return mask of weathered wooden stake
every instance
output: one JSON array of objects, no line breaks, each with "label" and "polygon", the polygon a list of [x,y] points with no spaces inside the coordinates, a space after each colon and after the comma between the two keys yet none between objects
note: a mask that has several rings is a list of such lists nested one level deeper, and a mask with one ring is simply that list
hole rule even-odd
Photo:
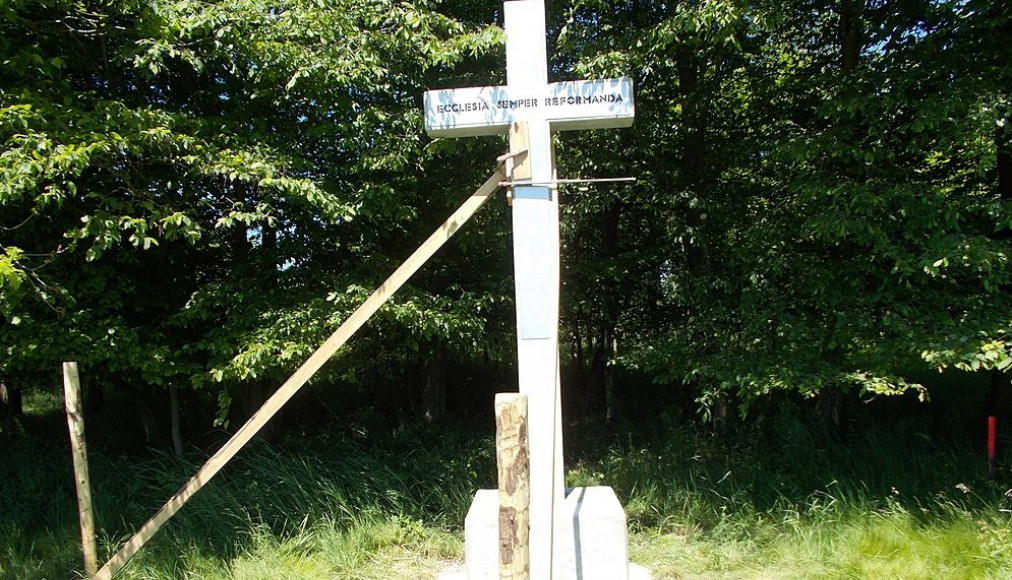
[{"label": "weathered wooden stake", "polygon": [[84,565],[86,573],[90,578],[98,572],[97,553],[85,438],[83,410],[80,393],[80,381],[76,362],[64,362],[63,367],[66,410],[71,444],[79,511]]},{"label": "weathered wooden stake", "polygon": [[529,536],[530,470],[528,447],[528,400],[526,395],[515,393],[500,393],[495,396],[496,434],[499,510],[499,580],[530,580]]}]

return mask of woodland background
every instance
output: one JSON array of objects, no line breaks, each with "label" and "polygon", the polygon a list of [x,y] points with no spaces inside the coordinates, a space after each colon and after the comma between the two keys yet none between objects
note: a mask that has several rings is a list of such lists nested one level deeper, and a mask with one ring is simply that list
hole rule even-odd
[{"label": "woodland background", "polygon": [[[636,183],[562,189],[562,317],[564,402],[574,458],[601,445],[589,432],[619,441],[642,428],[702,442],[714,431],[764,449],[763,437],[828,441],[841,451],[886,424],[916,425],[882,437],[903,440],[909,433],[982,451],[984,416],[995,415],[1007,440],[1012,358],[1012,268],[1012,11],[1006,3],[980,0],[731,0],[683,1],[552,0],[548,2],[550,80],[629,76],[635,82],[637,118],[632,129],[566,133],[557,137],[558,170],[563,177],[633,176]],[[240,424],[490,171],[506,145],[503,137],[431,140],[423,132],[421,94],[428,89],[504,83],[502,5],[498,0],[2,0],[0,14],[0,418],[10,469],[64,436],[55,421],[61,361],[77,360],[87,385],[87,420],[98,449],[147,457],[161,448],[201,456]],[[449,430],[489,426],[492,392],[516,388],[510,210],[501,198],[485,209],[378,314],[271,426],[266,439],[397,432],[421,421],[436,442]]]}]

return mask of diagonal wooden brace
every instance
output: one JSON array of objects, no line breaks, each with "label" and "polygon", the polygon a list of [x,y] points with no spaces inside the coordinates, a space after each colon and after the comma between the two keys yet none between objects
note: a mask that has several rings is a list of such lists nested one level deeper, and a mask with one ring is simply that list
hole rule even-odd
[{"label": "diagonal wooden brace", "polygon": [[92,580],[111,580],[126,564],[186,502],[220,471],[256,434],[316,373],[333,354],[350,339],[355,332],[424,264],[432,257],[435,253],[493,194],[505,178],[502,168],[498,168],[455,212],[343,323],[224,445],[197,472],[181,489],[174,494],[152,518],[142,526],[94,576]]}]

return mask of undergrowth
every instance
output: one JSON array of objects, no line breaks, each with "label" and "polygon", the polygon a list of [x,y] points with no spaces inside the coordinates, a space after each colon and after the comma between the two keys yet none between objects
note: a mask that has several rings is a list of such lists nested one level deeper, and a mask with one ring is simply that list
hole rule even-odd
[{"label": "undergrowth", "polygon": [[[572,439],[569,484],[614,486],[629,515],[632,560],[647,566],[656,579],[879,579],[1003,579],[1012,577],[1012,540],[1007,486],[985,478],[978,452],[955,443],[935,443],[904,428],[871,428],[846,440],[833,439],[803,426],[758,426],[717,434],[695,426],[659,425],[631,434],[589,429]],[[215,580],[431,578],[462,554],[461,527],[475,489],[494,486],[493,434],[406,425],[378,436],[344,428],[269,444],[255,443],[200,492],[130,564],[121,578],[144,580],[187,578]],[[63,579],[81,575],[75,499],[68,448],[29,434],[0,443],[0,578],[11,580]],[[101,554],[107,557],[195,471],[207,455],[195,449],[183,460],[154,450],[142,457],[112,455],[93,449],[90,458]]]}]

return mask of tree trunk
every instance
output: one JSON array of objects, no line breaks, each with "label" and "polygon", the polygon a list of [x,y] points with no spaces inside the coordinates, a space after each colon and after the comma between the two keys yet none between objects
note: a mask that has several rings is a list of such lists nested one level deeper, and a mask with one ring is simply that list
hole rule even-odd
[{"label": "tree trunk", "polygon": [[[240,387],[238,394],[239,404],[238,410],[241,415],[237,424],[243,424],[256,413],[273,393],[274,389],[263,380],[257,380]],[[276,417],[261,428],[256,437],[266,441],[272,440],[277,433],[277,424],[280,417]]]},{"label": "tree trunk", "polygon": [[718,434],[726,434],[729,430],[730,402],[730,397],[726,391],[719,391],[714,396],[713,408],[710,410],[713,426],[713,431]]},{"label": "tree trunk", "polygon": [[580,331],[580,318],[579,314],[574,324],[573,340],[574,352],[577,368],[582,370],[584,366],[583,337]]},{"label": "tree trunk", "polygon": [[[997,163],[997,181],[999,196],[1005,203],[1012,201],[1012,134],[1006,125],[997,129],[995,133],[995,140]],[[1012,378],[1005,372],[992,370],[986,415],[996,417],[999,427],[1007,420],[1006,411],[1012,398]],[[1001,237],[1008,239],[1010,231],[1006,230]]]},{"label": "tree trunk", "polygon": [[[604,390],[605,420],[609,423],[613,422],[616,416],[616,403],[617,397],[614,376],[614,367],[611,365],[606,365]],[[617,357],[618,343],[613,331],[609,344],[610,358]]]},{"label": "tree trunk", "polygon": [[150,446],[155,444],[161,438],[161,433],[156,416],[147,400],[141,395],[135,391],[133,397],[137,406],[138,416],[144,433],[146,445]]},{"label": "tree trunk", "polygon": [[611,364],[616,353],[617,345],[614,327],[601,328],[598,335],[593,342],[592,347],[593,356],[588,377],[583,390],[583,394],[573,407],[574,412],[586,419],[612,421],[616,415],[616,398],[614,372],[614,368]]},{"label": "tree trunk", "polygon": [[992,371],[990,385],[987,407],[987,415],[997,417],[1001,420],[1009,406],[1010,401],[1012,401],[1012,378],[1009,374],[999,371]]},{"label": "tree trunk", "polygon": [[599,339],[595,342],[590,371],[581,404],[577,405],[579,413],[587,418],[598,419],[602,414],[602,408],[606,398],[608,375],[609,371],[607,363],[608,362],[607,343],[605,339]]},{"label": "tree trunk", "polygon": [[862,33],[860,20],[864,5],[864,0],[842,0],[840,11],[841,68],[843,72],[848,73],[856,70],[863,47]]},{"label": "tree trunk", "polygon": [[1005,125],[997,129],[995,139],[996,143],[998,190],[1001,199],[1007,201],[1012,200],[1012,131]]},{"label": "tree trunk", "polygon": [[104,406],[105,398],[105,391],[103,385],[96,381],[87,381],[84,386],[85,406],[86,412],[93,414],[101,413]]},{"label": "tree trunk", "polygon": [[151,405],[144,394],[138,389],[130,387],[129,389],[137,406],[138,415],[145,437],[145,445],[150,446],[158,444],[162,436],[158,421]]},{"label": "tree trunk", "polygon": [[445,420],[446,412],[447,360],[446,346],[440,342],[432,351],[424,366],[424,375],[420,397],[420,415],[424,422],[438,424]]},{"label": "tree trunk", "polygon": [[986,412],[988,420],[988,457],[990,477],[995,478],[998,464],[997,459],[999,450],[997,448],[996,441],[991,439],[994,435],[991,431],[993,426],[997,432],[1008,420],[1008,412],[1009,404],[1012,399],[1012,378],[1006,373],[995,370],[991,372],[990,388]]},{"label": "tree trunk", "polygon": [[[678,71],[680,92],[684,121],[687,132],[682,151],[682,173],[686,188],[694,198],[701,199],[703,187],[706,179],[707,141],[706,137],[707,121],[704,108],[700,106],[699,83],[705,71],[689,45],[685,45],[679,50]],[[688,271],[696,276],[710,276],[713,270],[712,257],[705,233],[707,216],[703,207],[697,203],[693,203],[687,208],[686,223],[692,232],[686,247]]]},{"label": "tree trunk", "polygon": [[[621,308],[622,290],[622,280],[607,278],[600,297],[601,305],[595,336],[590,373],[585,390],[583,415],[595,420],[602,419],[611,420],[613,413],[613,397],[614,383],[611,365],[616,329]],[[601,243],[599,254],[601,261],[613,261],[619,257],[619,233],[623,209],[621,200],[613,199],[600,219]]]},{"label": "tree trunk", "polygon": [[[839,55],[840,69],[844,76],[858,69],[864,40],[861,17],[865,4],[864,0],[841,0],[839,12],[839,33],[840,51]],[[846,434],[847,422],[844,390],[836,385],[823,388],[819,395],[818,408],[827,429],[838,437]],[[853,84],[844,82],[844,94],[853,94]],[[832,250],[847,253],[846,246]]]},{"label": "tree trunk", "polygon": [[13,426],[13,419],[10,414],[9,395],[6,385],[4,383],[0,383],[0,432],[9,432]]},{"label": "tree trunk", "polygon": [[842,437],[846,435],[847,427],[846,400],[844,390],[838,386],[835,385],[823,388],[819,395],[819,401],[818,406],[822,416],[825,425],[832,434]]},{"label": "tree trunk", "polygon": [[179,458],[182,458],[184,454],[184,448],[180,423],[180,411],[178,391],[174,385],[169,387],[170,406],[171,436],[175,455]]},{"label": "tree trunk", "polygon": [[17,417],[23,415],[23,402],[22,393],[19,388],[9,387],[4,383],[0,383],[0,432],[9,433],[13,433],[15,429]]}]

